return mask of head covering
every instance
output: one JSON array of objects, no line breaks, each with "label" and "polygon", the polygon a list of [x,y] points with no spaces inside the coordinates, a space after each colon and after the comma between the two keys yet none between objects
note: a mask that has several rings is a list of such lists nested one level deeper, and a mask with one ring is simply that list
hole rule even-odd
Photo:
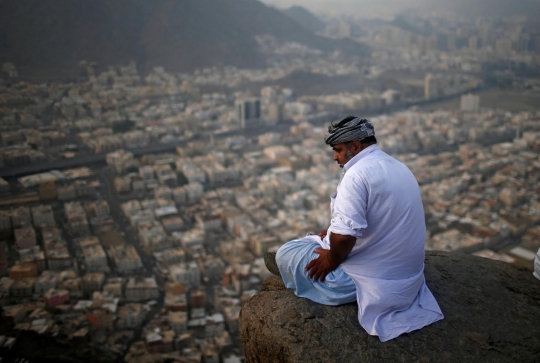
[{"label": "head covering", "polygon": [[361,141],[370,136],[375,136],[374,128],[370,121],[356,117],[352,119],[347,118],[339,122],[332,122],[328,129],[328,133],[325,134],[325,143],[331,146],[334,146],[341,143],[345,143],[353,141]]}]

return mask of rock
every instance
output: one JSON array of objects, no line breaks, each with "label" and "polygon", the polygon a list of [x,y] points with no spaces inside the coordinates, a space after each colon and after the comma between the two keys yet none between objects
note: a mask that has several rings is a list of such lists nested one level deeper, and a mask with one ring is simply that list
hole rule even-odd
[{"label": "rock", "polygon": [[320,305],[303,298],[299,298],[285,288],[280,278],[273,276],[266,280],[261,291],[250,299],[240,312],[240,332],[247,362],[476,362],[540,362],[540,282],[533,277],[531,271],[505,263],[462,254],[439,252],[426,252],[425,273],[428,286],[436,298],[445,316],[443,320],[385,343],[381,343],[378,337],[370,336],[359,324],[357,318],[357,307],[355,303],[335,307]]}]

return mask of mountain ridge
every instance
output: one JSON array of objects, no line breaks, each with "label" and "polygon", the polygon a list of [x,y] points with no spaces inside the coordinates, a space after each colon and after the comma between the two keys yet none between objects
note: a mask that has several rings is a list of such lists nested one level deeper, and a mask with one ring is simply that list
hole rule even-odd
[{"label": "mountain ridge", "polygon": [[322,32],[325,28],[325,24],[321,20],[308,10],[304,7],[296,5],[282,10],[283,13],[294,20],[305,28],[313,32]]},{"label": "mountain ridge", "polygon": [[134,60],[145,69],[160,65],[171,71],[191,71],[197,68],[218,65],[233,65],[241,67],[257,68],[265,66],[265,55],[261,53],[255,35],[269,34],[282,41],[294,41],[325,51],[337,50],[361,56],[369,53],[367,47],[351,41],[338,41],[317,36],[277,10],[269,7],[256,0],[178,0],[53,0],[45,2],[37,0],[2,0],[0,4],[0,60],[13,62],[18,66],[53,68],[64,67],[85,60],[103,65],[118,65]]}]

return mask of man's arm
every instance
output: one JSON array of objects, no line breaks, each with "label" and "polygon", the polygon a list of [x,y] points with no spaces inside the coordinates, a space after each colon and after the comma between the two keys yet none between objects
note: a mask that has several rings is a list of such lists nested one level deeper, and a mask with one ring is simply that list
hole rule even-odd
[{"label": "man's arm", "polygon": [[314,251],[320,255],[317,259],[313,260],[306,266],[306,270],[309,271],[309,277],[317,281],[324,281],[326,275],[337,268],[346,258],[352,250],[355,245],[358,238],[362,237],[363,231],[367,226],[367,221],[366,217],[367,209],[367,191],[365,185],[360,178],[345,174],[340,185],[335,199],[334,206],[330,228],[328,230],[330,233],[330,250],[320,249]]},{"label": "man's arm", "polygon": [[311,261],[306,267],[306,271],[309,271],[309,277],[314,279],[316,281],[324,281],[326,276],[340,265],[350,253],[356,242],[356,237],[347,235],[343,235],[332,233],[330,237],[330,250],[320,249],[316,249],[315,252],[319,254],[318,258]]}]

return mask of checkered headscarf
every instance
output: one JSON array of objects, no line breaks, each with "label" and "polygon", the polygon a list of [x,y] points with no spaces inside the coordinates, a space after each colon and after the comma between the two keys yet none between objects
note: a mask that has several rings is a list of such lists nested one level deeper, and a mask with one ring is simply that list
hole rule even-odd
[{"label": "checkered headscarf", "polygon": [[343,120],[339,122],[332,122],[328,129],[328,133],[325,134],[325,143],[331,146],[335,146],[336,144],[345,143],[358,140],[361,141],[368,137],[375,135],[374,128],[370,121],[365,119],[355,118],[347,122]]}]

